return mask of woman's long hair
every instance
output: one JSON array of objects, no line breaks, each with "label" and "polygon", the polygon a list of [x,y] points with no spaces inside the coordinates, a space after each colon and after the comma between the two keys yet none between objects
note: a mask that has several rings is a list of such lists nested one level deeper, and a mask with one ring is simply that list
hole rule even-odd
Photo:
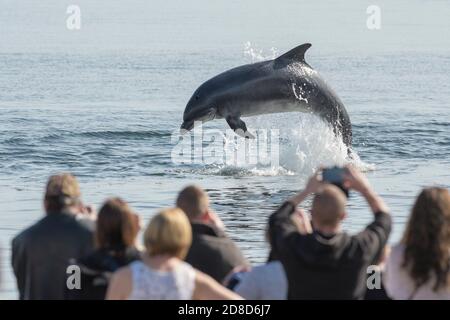
[{"label": "woman's long hair", "polygon": [[106,201],[100,210],[97,219],[96,232],[95,237],[97,249],[118,250],[122,250],[135,245],[135,241],[139,230],[138,216],[133,212],[126,202],[119,198],[111,198]]},{"label": "woman's long hair", "polygon": [[402,241],[405,247],[403,267],[407,268],[408,272],[414,281],[417,288],[432,279],[436,279],[432,290],[437,291],[440,289],[446,288],[449,283],[450,269],[450,194],[447,189],[434,187],[425,189],[419,195],[415,203]]}]

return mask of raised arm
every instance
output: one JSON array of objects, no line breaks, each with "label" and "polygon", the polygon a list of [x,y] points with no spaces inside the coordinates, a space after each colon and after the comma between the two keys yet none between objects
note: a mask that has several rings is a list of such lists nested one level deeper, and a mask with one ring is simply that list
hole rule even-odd
[{"label": "raised arm", "polygon": [[358,170],[352,166],[347,166],[347,172],[344,177],[344,186],[349,189],[352,189],[360,193],[365,198],[374,214],[381,212],[388,213],[388,209],[385,203],[381,197],[373,190],[367,178]]},{"label": "raised arm", "polygon": [[[297,212],[297,206],[303,202],[309,195],[316,192],[322,184],[320,177],[320,171],[318,171],[310,178],[304,190],[290,198],[284,203],[273,213],[269,219],[269,236],[272,248],[277,251],[283,247],[283,241],[289,235],[293,233],[299,233],[299,225],[295,223],[292,218],[292,215]],[[307,232],[311,229],[308,218],[302,211],[298,216],[304,226]]]},{"label": "raised arm", "polygon": [[374,215],[374,220],[361,232],[356,236],[359,241],[361,246],[365,248],[364,252],[372,259],[377,260],[386,244],[391,231],[392,220],[389,214],[388,209],[385,203],[382,199],[372,188],[366,177],[354,167],[348,165],[347,172],[344,178],[344,186],[357,191],[365,198]]}]

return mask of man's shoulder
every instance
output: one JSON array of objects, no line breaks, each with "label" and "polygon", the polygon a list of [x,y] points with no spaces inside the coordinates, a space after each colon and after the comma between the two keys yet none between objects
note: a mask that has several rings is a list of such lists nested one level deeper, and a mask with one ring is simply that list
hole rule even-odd
[{"label": "man's shoulder", "polygon": [[234,241],[225,234],[219,236],[215,235],[203,234],[199,234],[193,237],[192,245],[190,251],[200,253],[203,255],[213,257],[213,256],[230,257],[237,257],[240,259],[244,259],[241,251]]},{"label": "man's shoulder", "polygon": [[96,221],[90,218],[80,217],[75,217],[75,223],[77,226],[77,227],[81,229],[85,232],[89,233],[93,233],[95,229],[96,223]]},{"label": "man's shoulder", "polygon": [[72,221],[70,223],[70,227],[68,231],[78,238],[83,239],[89,242],[91,242],[94,234],[95,226],[95,222],[89,221],[84,219],[80,219],[74,216]]},{"label": "man's shoulder", "polygon": [[194,235],[193,239],[193,243],[204,244],[202,245],[208,246],[229,247],[234,247],[236,246],[232,239],[231,239],[224,233],[220,235],[200,234],[198,234]]},{"label": "man's shoulder", "polygon": [[55,214],[55,216],[49,218],[54,219],[52,224],[56,227],[60,227],[59,226],[78,231],[82,231],[86,232],[93,231],[93,225],[95,225],[94,221],[85,217],[67,213],[61,213],[59,214]]},{"label": "man's shoulder", "polygon": [[226,234],[223,230],[214,227],[206,224],[200,223],[191,223],[193,236],[193,242],[219,243],[223,243],[232,242],[230,238]]},{"label": "man's shoulder", "polygon": [[392,225],[392,219],[390,214],[386,212],[380,211],[375,213],[373,221],[368,224],[363,230],[356,234],[352,237],[357,241],[366,241],[371,240],[372,235],[377,234],[381,236],[387,237],[390,233]]},{"label": "man's shoulder", "polygon": [[78,219],[74,216],[70,216],[65,214],[60,216],[45,216],[15,236],[11,242],[15,243],[31,241],[35,241],[37,237],[43,236],[47,236],[50,234],[57,234],[61,232],[68,234],[75,233],[81,236],[92,237],[93,233],[93,229],[88,224],[84,223]]},{"label": "man's shoulder", "polygon": [[31,238],[36,234],[40,233],[41,228],[44,221],[46,217],[42,217],[37,221],[20,232],[12,239],[12,242],[15,243],[26,241]]}]

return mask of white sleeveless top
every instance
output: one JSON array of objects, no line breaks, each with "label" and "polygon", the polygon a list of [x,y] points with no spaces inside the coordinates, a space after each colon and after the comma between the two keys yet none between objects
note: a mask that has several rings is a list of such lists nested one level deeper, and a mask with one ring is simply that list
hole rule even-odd
[{"label": "white sleeveless top", "polygon": [[128,299],[131,300],[190,300],[192,299],[195,286],[196,273],[194,268],[186,262],[181,262],[171,271],[159,271],[151,268],[141,261],[135,261],[129,265],[132,273],[132,291]]}]

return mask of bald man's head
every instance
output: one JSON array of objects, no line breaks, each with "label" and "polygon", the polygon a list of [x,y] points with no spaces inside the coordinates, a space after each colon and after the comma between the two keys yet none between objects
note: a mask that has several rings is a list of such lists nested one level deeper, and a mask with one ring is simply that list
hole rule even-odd
[{"label": "bald man's head", "polygon": [[176,206],[184,211],[189,219],[195,219],[199,218],[205,214],[208,210],[209,206],[209,198],[206,192],[201,188],[195,185],[191,185],[183,189],[179,194],[176,202]]},{"label": "bald man's head", "polygon": [[330,184],[326,184],[320,191],[316,193],[313,200],[311,214],[312,212],[312,220],[315,227],[337,227],[346,214],[346,208],[347,199],[345,195],[342,190],[335,186]]}]

